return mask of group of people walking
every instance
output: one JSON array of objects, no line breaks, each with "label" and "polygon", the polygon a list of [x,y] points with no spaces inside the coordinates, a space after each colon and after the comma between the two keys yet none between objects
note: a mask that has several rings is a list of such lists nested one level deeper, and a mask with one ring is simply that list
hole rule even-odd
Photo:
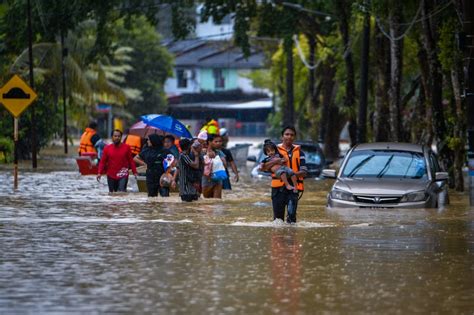
[{"label": "group of people walking", "polygon": [[[101,179],[102,175],[106,173],[109,192],[125,192],[130,169],[134,176],[138,176],[136,165],[146,165],[146,186],[150,197],[160,196],[165,197],[169,196],[170,189],[178,189],[182,201],[191,202],[199,199],[201,195],[205,198],[222,198],[222,190],[231,189],[229,169],[234,173],[234,181],[239,182],[239,173],[231,152],[226,147],[229,139],[225,128],[214,128],[214,124],[212,128],[202,128],[196,138],[191,139],[183,138],[178,141],[172,135],[162,136],[155,134],[149,135],[140,150],[132,153],[130,146],[122,141],[123,135],[120,130],[114,130],[112,134],[112,143],[103,147],[100,153],[97,180]],[[264,152],[267,156],[260,165],[261,170],[271,172],[272,202],[274,219],[283,219],[287,208],[287,222],[296,222],[296,210],[299,197],[304,190],[303,179],[306,175],[305,155],[298,145],[293,144],[296,136],[295,127],[287,126],[282,131],[281,143],[277,145],[267,139],[264,144]],[[99,152],[91,140],[96,134],[92,123],[86,130],[81,138],[79,153],[90,152],[94,149]]]},{"label": "group of people walking", "polygon": [[[226,128],[209,128],[206,124],[201,130],[196,138],[175,140],[174,136],[169,134],[165,136],[150,134],[146,139],[146,143],[140,144],[128,134],[125,138],[120,130],[114,130],[112,134],[112,143],[101,150],[91,141],[97,136],[95,123],[91,123],[82,135],[79,150],[80,155],[96,151],[98,155],[98,171],[97,180],[100,180],[103,174],[107,174],[107,180],[110,192],[125,192],[128,183],[129,169],[137,177],[137,166],[146,166],[146,184],[149,197],[155,197],[159,195],[166,198],[171,190],[178,188],[182,201],[190,201],[197,200],[201,195],[205,198],[222,198],[222,189],[231,189],[229,169],[235,174],[234,179],[237,183],[239,179],[238,170],[231,152],[225,148],[229,140]],[[133,139],[130,145],[126,143],[129,138]]]}]

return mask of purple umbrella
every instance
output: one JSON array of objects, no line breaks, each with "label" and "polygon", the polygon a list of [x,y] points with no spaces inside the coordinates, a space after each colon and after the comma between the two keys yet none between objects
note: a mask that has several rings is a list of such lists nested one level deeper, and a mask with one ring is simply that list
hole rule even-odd
[{"label": "purple umbrella", "polygon": [[157,128],[150,126],[146,124],[142,121],[140,121],[132,125],[129,129],[129,134],[140,136],[142,138],[146,138],[148,135],[153,134],[165,135],[165,132]]}]

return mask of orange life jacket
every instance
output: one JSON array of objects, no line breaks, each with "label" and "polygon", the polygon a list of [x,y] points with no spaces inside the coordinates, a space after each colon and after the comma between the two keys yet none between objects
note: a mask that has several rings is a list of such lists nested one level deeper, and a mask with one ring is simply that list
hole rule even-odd
[{"label": "orange life jacket", "polygon": [[97,151],[91,141],[92,136],[96,134],[95,130],[88,127],[87,127],[82,135],[80,140],[80,144],[78,150],[80,156],[83,153],[96,153]]},{"label": "orange life jacket", "polygon": [[132,135],[128,134],[125,140],[125,144],[129,145],[130,148],[132,153],[134,156],[140,153],[141,149],[141,139],[139,136],[135,135]]},{"label": "orange life jacket", "polygon": [[[296,174],[300,169],[300,145],[293,145],[293,149],[291,152],[291,156],[288,155],[288,151],[284,148],[283,148],[282,144],[277,145],[279,154],[283,157],[287,159],[287,166],[292,169]],[[284,182],[280,179],[276,177],[272,172],[272,176],[271,187],[276,188],[284,186]],[[300,192],[304,190],[304,185],[302,177],[297,177],[297,188]]]},{"label": "orange life jacket", "polygon": [[176,138],[174,142],[174,144],[178,150],[179,154],[180,152],[181,154],[182,150],[179,143],[180,141],[180,139]]}]

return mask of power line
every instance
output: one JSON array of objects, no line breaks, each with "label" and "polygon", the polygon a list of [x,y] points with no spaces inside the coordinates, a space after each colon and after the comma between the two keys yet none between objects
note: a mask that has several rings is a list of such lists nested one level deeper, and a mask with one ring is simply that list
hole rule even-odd
[{"label": "power line", "polygon": [[299,4],[288,2],[282,2],[281,4],[284,6],[290,7],[298,10],[303,11],[317,15],[319,15],[336,19],[338,18],[335,15],[320,11],[309,9],[306,8]]},{"label": "power line", "polygon": [[[435,16],[444,10],[452,4],[452,1],[448,1],[445,6],[442,7],[438,9],[433,10],[433,12],[431,12],[426,16],[419,19],[415,21],[416,23],[419,22],[423,21],[427,19],[429,19]],[[411,23],[399,23],[401,24],[397,24],[401,26],[408,25]]]},{"label": "power line", "polygon": [[293,35],[293,39],[295,43],[299,56],[305,67],[311,70],[313,70],[317,68],[320,64],[322,60],[321,58],[315,65],[311,65],[307,62],[298,40],[297,35]]},{"label": "power line", "polygon": [[429,19],[437,15],[449,7],[453,3],[450,1],[443,6],[439,8],[434,10],[427,15],[418,19],[417,18],[421,11],[423,1],[420,1],[420,5],[412,21],[408,23],[392,23],[396,26],[401,26],[408,25],[408,26],[404,33],[397,37],[394,37],[385,31],[381,24],[382,19],[376,15],[374,15],[376,20],[377,27],[379,28],[383,35],[387,37],[390,41],[394,41],[399,40],[406,36],[415,23],[421,22],[427,19]]},{"label": "power line", "polygon": [[[309,65],[309,63],[307,62],[303,52],[300,45],[297,35],[293,35],[293,39],[298,52],[298,54],[301,60],[306,67],[311,70],[315,69],[318,67],[322,60],[319,60],[317,64],[313,66]],[[353,52],[352,51],[353,42],[354,44],[359,39],[361,32],[358,32],[356,37],[355,38],[351,38],[349,42],[345,48],[343,53],[342,54],[344,59],[349,53]],[[343,47],[338,47],[338,49],[334,49],[333,52],[334,54],[338,53],[340,48],[342,48]]]},{"label": "power line", "polygon": [[421,11],[422,7],[423,1],[420,1],[420,4],[418,9],[412,21],[407,28],[404,33],[397,37],[394,37],[386,32],[381,25],[378,17],[376,17],[376,23],[378,27],[384,36],[386,36],[391,42],[396,41],[401,39],[407,35],[410,30],[416,22],[416,20]]}]

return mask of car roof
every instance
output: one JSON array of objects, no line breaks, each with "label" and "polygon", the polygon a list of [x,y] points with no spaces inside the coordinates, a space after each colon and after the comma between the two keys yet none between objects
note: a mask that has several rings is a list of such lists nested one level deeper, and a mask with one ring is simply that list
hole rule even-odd
[{"label": "car roof", "polygon": [[376,143],[365,143],[357,145],[354,149],[354,151],[367,150],[384,150],[403,151],[407,151],[414,152],[423,153],[423,146],[418,144],[407,143],[391,142],[378,142]]}]

